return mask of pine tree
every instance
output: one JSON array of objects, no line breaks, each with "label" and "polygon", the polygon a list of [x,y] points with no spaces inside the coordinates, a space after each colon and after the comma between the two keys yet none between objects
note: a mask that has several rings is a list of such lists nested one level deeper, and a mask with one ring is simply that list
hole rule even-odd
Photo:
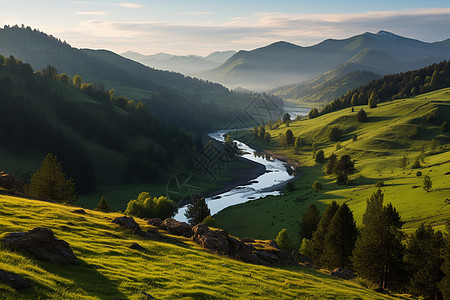
[{"label": "pine tree", "polygon": [[201,198],[197,198],[193,200],[191,204],[188,205],[186,210],[185,215],[188,220],[189,224],[194,225],[201,223],[204,219],[210,215],[210,210],[207,205],[204,197]]},{"label": "pine tree", "polygon": [[311,204],[303,215],[303,217],[302,221],[300,225],[300,234],[301,238],[304,238],[311,239],[314,231],[316,230],[320,220],[320,212],[316,205],[315,204]]},{"label": "pine tree", "polygon": [[444,261],[441,269],[443,272],[444,277],[438,285],[440,292],[445,300],[450,300],[450,218],[447,222],[447,232],[449,232],[446,237],[445,242],[444,257]]},{"label": "pine tree", "polygon": [[352,251],[353,251],[355,242],[357,238],[357,230],[352,211],[350,210],[346,203],[342,204],[334,215],[330,223],[325,239],[325,245],[322,257],[325,266],[332,269],[337,267],[350,268],[351,264]]},{"label": "pine tree", "polygon": [[374,282],[384,289],[387,287],[388,283],[399,281],[399,277],[402,273],[402,263],[403,247],[401,243],[403,235],[402,236],[401,227],[403,223],[396,209],[390,204],[383,208],[383,204],[384,194],[378,189],[367,201],[367,205],[362,222],[363,226],[361,236],[357,239],[353,253],[353,265],[359,276]]},{"label": "pine tree", "polygon": [[30,184],[24,188],[26,193],[37,198],[45,200],[53,200],[63,202],[74,202],[76,199],[75,185],[72,178],[66,180],[66,175],[63,171],[61,163],[58,161],[57,157],[49,153],[42,162],[39,170],[32,175]]},{"label": "pine tree", "polygon": [[103,212],[110,212],[111,210],[111,208],[107,202],[105,196],[102,196],[98,204],[96,209]]},{"label": "pine tree", "polygon": [[332,174],[337,163],[337,155],[333,153],[332,153],[329,158],[328,162],[326,166],[326,174]]},{"label": "pine tree", "polygon": [[429,299],[436,299],[441,298],[437,285],[443,278],[443,274],[441,267],[443,262],[442,251],[444,248],[444,241],[441,231],[435,232],[431,226],[426,226],[422,223],[419,227],[408,240],[404,260],[407,265],[408,271],[410,278],[410,284],[409,289],[411,293],[419,296],[422,295]]},{"label": "pine tree", "polygon": [[329,226],[334,215],[340,207],[335,200],[327,206],[320,220],[316,230],[313,234],[312,241],[311,239],[312,244],[313,252],[312,258],[315,264],[319,266],[322,265],[321,259],[322,257],[323,251],[325,244],[325,237],[328,231]]}]

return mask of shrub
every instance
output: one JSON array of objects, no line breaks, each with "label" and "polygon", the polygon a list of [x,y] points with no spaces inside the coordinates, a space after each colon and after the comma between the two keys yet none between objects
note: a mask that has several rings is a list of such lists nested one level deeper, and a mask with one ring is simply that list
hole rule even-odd
[{"label": "shrub", "polygon": [[208,226],[209,227],[217,227],[217,222],[215,218],[214,218],[210,215],[206,217],[202,222],[204,224]]},{"label": "shrub", "polygon": [[375,187],[378,187],[379,188],[384,186],[384,181],[382,180],[378,180],[375,185]]},{"label": "shrub", "polygon": [[367,116],[366,112],[362,109],[357,113],[356,118],[356,120],[359,122],[365,122],[367,120]]},{"label": "shrub", "polygon": [[143,218],[156,218],[165,219],[174,216],[177,211],[177,206],[174,201],[167,198],[168,197],[161,196],[158,198],[150,196],[148,192],[143,192],[138,195],[137,199],[133,199],[128,202],[125,214]]},{"label": "shrub", "polygon": [[336,183],[340,185],[344,185],[347,184],[348,176],[348,174],[344,172],[338,174],[336,179]]},{"label": "shrub", "polygon": [[421,171],[417,171],[416,174],[417,178],[418,177],[422,176],[422,172]]},{"label": "shrub", "polygon": [[423,179],[423,187],[425,191],[429,192],[432,186],[432,183],[430,177],[427,175],[425,175]]},{"label": "shrub", "polygon": [[331,141],[337,141],[341,138],[342,134],[342,130],[338,127],[335,126],[331,128],[328,135],[328,139]]},{"label": "shrub", "polygon": [[309,257],[312,257],[313,252],[313,248],[311,240],[306,238],[303,238],[302,241],[299,251],[302,254]]},{"label": "shrub", "polygon": [[356,134],[354,134],[352,138],[353,141],[357,141],[358,138]]},{"label": "shrub", "polygon": [[290,250],[291,248],[291,243],[288,232],[286,229],[282,229],[278,234],[275,240],[276,243],[280,249],[285,250]]},{"label": "shrub", "polygon": [[422,167],[419,160],[417,160],[413,163],[412,168],[413,169],[421,168]]},{"label": "shrub", "polygon": [[323,189],[323,186],[321,182],[319,181],[314,181],[313,185],[312,186],[313,189],[317,192]]},{"label": "shrub", "polygon": [[324,163],[325,159],[324,151],[322,150],[318,150],[320,151],[317,151],[315,158],[315,162],[318,163]]},{"label": "shrub", "polygon": [[107,202],[105,196],[102,196],[98,204],[96,209],[103,212],[110,212],[111,210],[111,208]]}]

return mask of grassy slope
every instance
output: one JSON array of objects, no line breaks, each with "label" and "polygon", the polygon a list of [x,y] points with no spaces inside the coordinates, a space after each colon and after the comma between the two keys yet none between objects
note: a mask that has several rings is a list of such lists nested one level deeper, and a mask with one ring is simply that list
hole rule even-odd
[{"label": "grassy slope", "polygon": [[[59,266],[34,260],[21,254],[12,252],[0,245],[0,269],[17,273],[33,282],[33,288],[19,294],[7,286],[0,283],[0,298],[15,299],[35,299],[39,297],[55,299],[143,299],[142,292],[148,293],[157,299],[289,299],[296,298],[309,299],[394,299],[373,292],[360,286],[354,282],[339,280],[321,272],[300,267],[272,268],[247,264],[209,253],[184,237],[174,244],[141,239],[135,235],[118,230],[111,220],[120,214],[113,213],[107,214],[88,210],[86,215],[70,213],[75,208],[50,203],[1,195],[0,200],[0,235],[9,232],[30,230],[35,227],[44,227],[51,228],[57,237],[66,241],[70,244],[75,254],[82,262],[79,266]],[[132,242],[137,242],[148,251],[144,253],[127,248]],[[137,219],[143,228],[147,227],[144,221]]]},{"label": "grassy slope", "polygon": [[[384,180],[385,186],[381,188],[385,194],[385,203],[392,202],[406,222],[404,228],[409,231],[415,228],[422,222],[429,223],[438,228],[443,229],[444,220],[450,217],[450,205],[444,201],[449,197],[450,183],[450,175],[444,175],[450,168],[450,135],[440,131],[438,126],[426,122],[423,117],[436,106],[450,115],[450,89],[445,89],[408,99],[403,99],[381,104],[376,109],[370,109],[366,106],[356,107],[354,113],[348,108],[310,120],[304,120],[291,123],[290,128],[296,136],[301,136],[306,139],[306,143],[297,156],[292,149],[286,149],[281,146],[281,134],[285,133],[287,128],[283,125],[279,129],[268,131],[276,139],[269,145],[259,144],[258,146],[266,148],[290,158],[299,161],[301,177],[295,181],[296,191],[277,197],[269,197],[228,208],[219,213],[216,217],[221,227],[238,236],[250,236],[258,238],[275,238],[277,233],[283,228],[287,228],[292,238],[298,244],[299,223],[306,208],[313,203],[322,209],[333,200],[348,204],[353,211],[357,224],[361,224],[361,218],[365,208],[366,200],[377,188],[373,185],[379,180]],[[322,170],[323,166],[313,162],[311,145],[314,140],[327,157],[334,152],[339,156],[349,154],[355,162],[357,172],[351,176],[356,185],[349,187],[336,185],[332,176],[324,176]],[[427,146],[422,170],[424,175],[429,175],[433,183],[432,191],[428,192],[421,189],[423,178],[416,176],[416,170],[411,170],[411,165],[420,154],[423,145]],[[342,148],[336,152],[335,144],[327,140],[329,125],[338,126],[346,132],[341,142]],[[365,123],[356,123],[355,118],[356,112],[363,107],[368,114],[369,120]],[[324,185],[324,191],[315,194],[311,187],[314,180],[320,180]],[[399,167],[400,160],[407,151],[411,164],[404,170]],[[439,140],[441,145],[435,154],[430,153],[429,144],[432,139]],[[354,133],[359,137],[356,142],[351,141]]]}]

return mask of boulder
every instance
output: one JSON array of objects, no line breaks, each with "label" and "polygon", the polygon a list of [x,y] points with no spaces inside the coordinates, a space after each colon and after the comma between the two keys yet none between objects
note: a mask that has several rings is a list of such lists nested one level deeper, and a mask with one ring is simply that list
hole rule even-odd
[{"label": "boulder", "polygon": [[258,256],[253,253],[255,250],[254,246],[245,244],[241,241],[229,236],[228,237],[229,251],[228,255],[237,259],[248,263],[257,264],[264,264],[264,263]]},{"label": "boulder", "polygon": [[0,282],[10,286],[16,290],[19,291],[26,289],[31,287],[31,284],[21,276],[17,274],[9,272],[3,271],[5,270],[0,270]]},{"label": "boulder", "polygon": [[82,214],[87,214],[85,210],[83,209],[77,209],[72,211],[71,212],[71,213]]},{"label": "boulder", "polygon": [[162,227],[160,226],[164,223],[163,222],[160,218],[152,218],[154,219],[150,219],[147,224],[150,225],[157,227]]},{"label": "boulder", "polygon": [[223,230],[210,230],[208,226],[204,224],[198,224],[192,228],[193,233],[192,240],[198,243],[204,248],[208,249],[220,254],[228,255],[230,250],[228,240],[228,233]]},{"label": "boulder", "polygon": [[299,251],[295,250],[292,253],[293,257],[295,258],[297,262],[304,264],[313,265],[313,262],[311,258],[307,256],[300,253]]},{"label": "boulder", "polygon": [[21,192],[23,189],[23,182],[19,179],[17,179],[11,175],[4,172],[5,171],[0,171],[0,187],[2,187],[7,190],[17,191]]},{"label": "boulder", "polygon": [[191,237],[193,234],[192,230],[192,226],[184,222],[181,222],[171,218],[167,218],[161,225],[160,228],[167,231],[172,234],[180,236]]},{"label": "boulder", "polygon": [[294,257],[291,253],[287,251],[282,250],[274,253],[279,259],[281,264],[288,265],[296,265],[297,263]]},{"label": "boulder", "polygon": [[269,264],[278,263],[279,263],[280,259],[274,254],[268,252],[262,251],[258,251],[257,250],[256,255],[265,262]]},{"label": "boulder", "polygon": [[78,260],[67,242],[57,239],[54,235],[52,230],[45,228],[36,228],[27,232],[20,232],[10,233],[3,237],[3,244],[10,249],[30,255],[40,260],[58,264],[79,264]]},{"label": "boulder", "polygon": [[340,268],[335,268],[331,273],[332,276],[334,276],[347,280],[355,278],[356,276],[353,271],[343,268],[338,267]]},{"label": "boulder", "polygon": [[112,223],[118,224],[120,226],[128,230],[130,230],[136,233],[141,232],[142,232],[142,230],[138,223],[135,221],[133,217],[121,216],[123,217],[118,217],[113,220]]}]

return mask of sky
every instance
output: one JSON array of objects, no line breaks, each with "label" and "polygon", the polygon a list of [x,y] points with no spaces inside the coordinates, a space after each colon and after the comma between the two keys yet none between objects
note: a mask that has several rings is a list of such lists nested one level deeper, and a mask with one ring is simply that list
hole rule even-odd
[{"label": "sky", "polygon": [[340,0],[313,1],[293,0],[173,0],[105,1],[77,0],[72,1],[60,0],[56,1],[44,0],[0,0],[0,26],[7,25],[23,24],[52,35],[78,48],[107,49],[119,53],[133,51],[145,54],[153,54],[163,52],[178,55],[207,55],[215,51],[238,50],[251,50],[278,41],[286,41],[302,46],[309,46],[329,38],[342,39],[366,32],[390,31],[396,34],[429,42],[440,41],[450,38],[450,0],[444,0],[380,0],[374,1]]}]

